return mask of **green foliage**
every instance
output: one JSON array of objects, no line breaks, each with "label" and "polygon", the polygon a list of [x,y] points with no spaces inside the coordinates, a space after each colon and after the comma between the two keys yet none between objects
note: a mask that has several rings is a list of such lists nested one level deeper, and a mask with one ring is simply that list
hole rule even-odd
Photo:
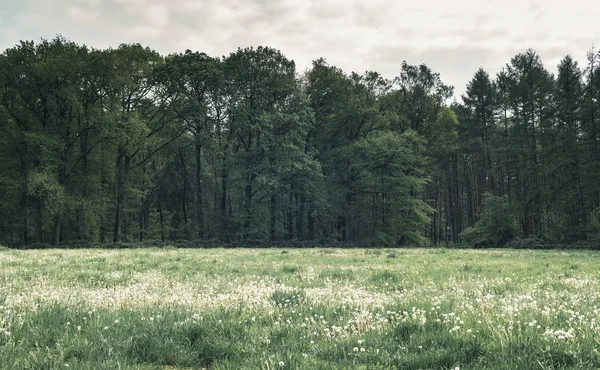
[{"label": "green foliage", "polygon": [[548,243],[541,239],[533,238],[521,239],[517,238],[512,240],[506,244],[506,248],[521,249],[547,249],[551,247]]},{"label": "green foliage", "polygon": [[460,237],[461,241],[473,245],[481,243],[481,241],[485,240],[482,229],[479,225],[474,225],[467,228],[461,232]]},{"label": "green foliage", "polygon": [[30,172],[27,181],[27,190],[29,195],[36,197],[42,200],[52,216],[58,213],[64,202],[65,193],[64,192],[64,187],[60,185],[56,179],[44,171],[39,172]]},{"label": "green foliage", "polygon": [[600,207],[598,207],[591,211],[589,216],[590,218],[590,239],[597,241],[600,241]]},{"label": "green foliage", "polygon": [[474,225],[466,229],[460,235],[461,239],[470,244],[476,247],[498,247],[503,246],[508,242],[517,236],[517,229],[513,212],[513,208],[506,198],[494,196],[488,193],[484,196],[483,210],[482,215],[479,221]]},{"label": "green foliage", "polygon": [[590,51],[587,65],[582,67],[569,55],[559,62],[556,77],[547,70],[537,52],[529,49],[514,56],[495,77],[480,68],[468,83],[460,102],[448,103],[454,89],[425,64],[411,65],[403,61],[398,76],[389,80],[374,71],[347,73],[319,58],[299,77],[294,62],[277,49],[264,46],[239,49],[221,58],[190,50],[166,56],[135,42],[97,51],[58,36],[50,40],[22,41],[0,54],[0,220],[0,239],[34,245],[70,243],[126,243],[148,240],[193,246],[218,244],[272,246],[279,242],[316,244],[319,240],[371,247],[432,246],[458,244],[461,240],[479,246],[499,246],[517,237],[591,246],[599,240],[596,210],[600,205],[600,68],[597,52]]}]

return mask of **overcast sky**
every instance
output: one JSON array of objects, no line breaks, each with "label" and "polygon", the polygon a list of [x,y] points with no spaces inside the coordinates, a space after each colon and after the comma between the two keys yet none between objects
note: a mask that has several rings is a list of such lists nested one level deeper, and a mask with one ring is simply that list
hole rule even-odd
[{"label": "overcast sky", "polygon": [[375,70],[390,78],[397,76],[403,59],[412,64],[424,63],[440,74],[443,81],[454,86],[456,94],[462,93],[468,81],[479,67],[483,67],[493,75],[516,54],[531,47],[539,53],[545,65],[554,73],[557,62],[568,53],[584,64],[586,52],[593,44],[600,45],[600,7],[591,0],[453,0],[369,0],[150,0],[0,0],[0,48],[4,50],[23,40],[36,40],[53,37],[59,33],[74,41],[98,48],[115,47],[122,43],[139,42],[164,54],[192,49],[216,56],[228,55],[239,47],[264,45],[280,49],[287,57],[296,61],[297,69],[301,72],[310,66],[312,60],[321,57],[348,72],[355,71]]}]

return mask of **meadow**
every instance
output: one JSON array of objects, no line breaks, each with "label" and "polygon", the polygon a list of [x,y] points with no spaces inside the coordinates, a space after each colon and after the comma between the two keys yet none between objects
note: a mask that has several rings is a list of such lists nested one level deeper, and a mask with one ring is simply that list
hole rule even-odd
[{"label": "meadow", "polygon": [[465,250],[441,249],[188,249],[158,248],[119,250],[13,250],[0,248],[0,369],[425,369],[600,369],[600,270],[600,254],[592,251]]}]

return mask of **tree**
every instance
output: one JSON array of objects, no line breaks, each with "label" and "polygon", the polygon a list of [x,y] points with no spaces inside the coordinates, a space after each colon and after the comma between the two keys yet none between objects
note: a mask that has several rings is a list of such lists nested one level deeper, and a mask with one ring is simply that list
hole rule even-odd
[{"label": "tree", "polygon": [[396,95],[400,102],[401,114],[405,119],[409,126],[400,128],[403,129],[410,128],[422,135],[427,129],[427,125],[436,120],[438,112],[448,98],[452,97],[453,87],[446,85],[442,82],[439,74],[434,72],[424,64],[417,66],[408,64],[403,61],[400,75],[393,81],[397,87]]},{"label": "tree", "polygon": [[122,240],[122,231],[124,224],[125,195],[129,190],[129,183],[132,170],[138,169],[143,165],[156,153],[182,134],[176,125],[172,125],[176,117],[169,108],[171,101],[170,90],[163,90],[159,84],[155,72],[156,68],[163,63],[163,58],[156,52],[138,44],[124,45],[109,51],[110,59],[114,72],[109,94],[111,98],[110,111],[115,124],[111,128],[117,148],[116,153],[116,180],[115,190],[116,206],[113,241],[117,242]]},{"label": "tree", "polygon": [[464,115],[462,121],[461,140],[466,161],[469,171],[467,184],[469,204],[468,212],[469,226],[478,220],[484,193],[486,189],[494,191],[495,186],[494,174],[491,170],[493,161],[491,146],[495,132],[495,88],[487,72],[480,68],[467,85],[466,94],[462,96],[464,111]]},{"label": "tree", "polygon": [[392,84],[376,73],[368,71],[361,75],[354,73],[347,75],[337,68],[329,65],[322,59],[313,62],[313,67],[306,76],[306,87],[315,115],[315,128],[310,132],[308,141],[315,149],[318,161],[322,164],[327,197],[328,209],[321,225],[324,235],[350,241],[371,243],[382,242],[392,245],[399,243],[423,243],[419,234],[420,228],[429,221],[430,208],[420,198],[426,179],[424,172],[427,162],[424,146],[426,142],[413,130],[396,131],[404,120],[403,112],[393,110],[402,107],[393,100],[400,95],[392,89]]},{"label": "tree", "polygon": [[0,219],[0,238],[24,242],[77,242],[197,239],[296,241],[322,239],[367,245],[446,244],[472,240],[497,246],[520,236],[564,241],[597,240],[600,203],[600,64],[593,49],[583,72],[569,55],[560,62],[556,79],[545,67],[533,49],[516,55],[494,78],[480,67],[469,82],[460,103],[447,104],[453,89],[427,66],[402,63],[398,77],[391,81],[374,71],[347,73],[319,58],[303,76],[297,76],[294,62],[273,47],[242,48],[221,59],[190,51],[164,56],[139,44],[124,44],[115,49],[95,50],[60,37],[39,42],[23,41],[0,54]]},{"label": "tree", "polygon": [[278,164],[269,159],[275,158],[272,153],[280,149],[280,144],[288,144],[284,153],[276,153],[275,156],[289,155],[302,152],[307,130],[310,126],[310,115],[306,112],[308,108],[302,96],[295,73],[295,64],[284,56],[280,51],[264,47],[239,49],[224,60],[230,101],[228,105],[228,114],[233,142],[232,147],[235,167],[243,185],[243,216],[242,239],[261,237],[262,232],[253,225],[259,214],[256,210],[256,195],[260,194],[259,203],[267,194],[267,176],[271,167]]},{"label": "tree", "polygon": [[523,232],[525,237],[540,236],[544,233],[543,214],[543,197],[547,183],[542,169],[546,166],[542,153],[549,149],[551,145],[547,135],[553,124],[553,104],[551,100],[553,96],[553,77],[544,67],[537,53],[531,49],[512,58],[511,62],[506,68],[511,81],[510,99],[515,135],[512,145],[517,148],[518,159],[522,165],[522,170],[517,174],[519,186],[519,196],[523,209]]},{"label": "tree", "polygon": [[[222,89],[223,81],[223,73],[219,59],[212,58],[205,54],[188,50],[183,54],[177,54],[169,56],[163,71],[166,82],[178,97],[179,101],[175,105],[176,115],[182,122],[187,132],[192,135],[194,143],[195,179],[194,183],[195,195],[195,205],[197,237],[204,238],[204,217],[202,197],[203,192],[202,185],[202,146],[213,132],[221,128],[218,124],[220,107],[215,105],[214,94],[219,94]],[[184,219],[188,218],[184,211]],[[180,155],[186,153],[181,150]],[[183,182],[187,182],[186,177]],[[180,160],[185,161],[184,157]]]},{"label": "tree", "polygon": [[73,171],[78,162],[88,154],[76,155],[78,139],[83,133],[84,129],[76,124],[82,109],[80,94],[82,63],[88,50],[59,36],[50,41],[43,40],[37,45],[32,42],[23,42],[5,52],[3,60],[2,77],[4,88],[3,105],[9,117],[10,123],[15,125],[11,131],[14,139],[20,148],[22,185],[21,196],[23,206],[27,207],[28,199],[32,198],[35,205],[35,242],[43,242],[44,213],[52,224],[53,244],[60,244],[64,212],[68,202],[66,188],[73,178]]},{"label": "tree", "polygon": [[582,176],[582,147],[581,143],[582,127],[582,100],[584,90],[582,80],[582,74],[577,62],[567,55],[558,65],[558,74],[556,82],[556,125],[552,138],[552,151],[547,153],[549,164],[548,178],[552,181],[549,185],[550,196],[549,200],[557,220],[553,226],[555,238],[573,240],[582,239],[589,208],[586,204]]},{"label": "tree", "polygon": [[582,111],[583,119],[582,124],[585,158],[586,165],[584,170],[585,176],[586,192],[595,208],[600,206],[600,124],[600,57],[592,47],[591,50],[587,53],[588,63],[585,70],[585,79],[583,104]]}]

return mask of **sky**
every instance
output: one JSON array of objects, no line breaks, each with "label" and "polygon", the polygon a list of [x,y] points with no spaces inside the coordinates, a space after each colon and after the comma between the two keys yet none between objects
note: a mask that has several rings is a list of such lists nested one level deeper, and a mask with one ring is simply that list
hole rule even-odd
[{"label": "sky", "polygon": [[538,52],[546,67],[554,73],[558,63],[567,53],[584,65],[587,51],[595,44],[600,47],[600,7],[591,0],[456,0],[369,0],[134,0],[0,0],[0,49],[4,50],[23,40],[50,39],[59,34],[75,42],[98,48],[116,47],[120,44],[138,42],[164,54],[183,52],[187,49],[204,52],[213,56],[228,55],[239,47],[268,46],[276,48],[296,63],[298,73],[310,67],[312,60],[322,57],[347,72],[373,70],[388,78],[398,76],[403,61],[413,64],[424,63],[440,74],[443,81],[455,87],[455,96],[462,94],[467,83],[480,66],[493,76],[517,54],[531,48]]}]

